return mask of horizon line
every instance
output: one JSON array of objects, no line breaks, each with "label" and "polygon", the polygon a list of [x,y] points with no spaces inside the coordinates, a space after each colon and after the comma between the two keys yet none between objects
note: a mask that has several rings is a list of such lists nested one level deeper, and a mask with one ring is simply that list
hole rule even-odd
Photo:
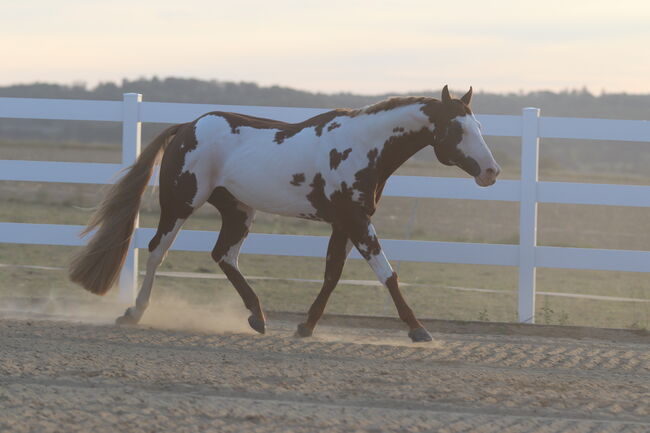
[{"label": "horizon line", "polygon": [[[193,80],[206,82],[244,84],[252,84],[262,88],[281,88],[314,94],[321,94],[333,96],[345,94],[364,97],[426,93],[439,93],[444,84],[438,89],[426,89],[410,90],[402,92],[392,91],[381,91],[374,93],[356,92],[349,90],[342,90],[332,91],[304,89],[284,84],[261,84],[255,81],[239,80],[223,80],[215,78],[201,78],[186,76],[170,76],[160,77],[153,75],[149,77],[143,76],[136,78],[129,78],[125,77],[118,80],[87,80],[75,79],[68,82],[39,80],[28,82],[20,82],[0,83],[0,88],[36,85],[53,85],[72,88],[79,87],[87,91],[92,91],[102,85],[113,84],[119,86],[124,85],[124,82],[151,81],[155,79],[162,81],[171,79],[184,80]],[[523,95],[537,93],[587,93],[593,96],[614,95],[635,95],[639,96],[650,95],[650,93],[633,93],[625,91],[608,91],[604,88],[597,92],[584,85],[577,87],[568,87],[560,89],[543,88],[496,91],[475,88],[474,93],[504,95]],[[452,91],[457,90],[452,87]]]}]

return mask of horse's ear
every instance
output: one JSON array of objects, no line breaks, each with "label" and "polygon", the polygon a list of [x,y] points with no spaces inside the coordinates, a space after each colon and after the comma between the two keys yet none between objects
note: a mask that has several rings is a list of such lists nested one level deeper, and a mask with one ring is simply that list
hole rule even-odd
[{"label": "horse's ear", "polygon": [[445,85],[443,89],[442,88],[442,93],[441,98],[443,103],[447,103],[451,102],[451,97],[448,89],[448,85]]},{"label": "horse's ear", "polygon": [[473,90],[471,86],[469,90],[461,99],[462,102],[469,106],[471,102],[472,94]]}]

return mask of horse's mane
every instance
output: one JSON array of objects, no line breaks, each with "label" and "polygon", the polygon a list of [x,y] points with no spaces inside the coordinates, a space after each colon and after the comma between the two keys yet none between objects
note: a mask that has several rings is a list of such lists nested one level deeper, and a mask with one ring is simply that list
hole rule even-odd
[{"label": "horse's mane", "polygon": [[420,96],[408,96],[406,97],[391,97],[373,104],[367,106],[360,109],[359,112],[365,114],[374,114],[383,111],[387,111],[404,106],[426,103],[437,100],[435,98]]}]

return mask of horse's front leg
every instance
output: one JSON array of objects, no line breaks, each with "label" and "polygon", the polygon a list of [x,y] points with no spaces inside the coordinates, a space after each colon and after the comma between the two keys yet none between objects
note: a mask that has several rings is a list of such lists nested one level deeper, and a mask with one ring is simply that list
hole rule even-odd
[{"label": "horse's front leg", "polygon": [[323,285],[317,297],[309,309],[308,316],[306,322],[299,324],[295,335],[299,337],[307,337],[311,336],[318,321],[321,317],[330,296],[337,284],[340,278],[347,256],[352,248],[352,244],[349,240],[345,231],[337,227],[333,227],[333,231],[329,241],[326,260],[326,265]]},{"label": "horse's front leg", "polygon": [[368,217],[363,218],[358,218],[350,222],[347,226],[348,235],[359,252],[372,268],[380,282],[386,286],[397,309],[400,319],[408,325],[409,329],[409,337],[415,342],[422,342],[431,341],[432,337],[415,316],[413,310],[409,307],[400,290],[397,275],[393,270],[382,249],[374,227]]}]

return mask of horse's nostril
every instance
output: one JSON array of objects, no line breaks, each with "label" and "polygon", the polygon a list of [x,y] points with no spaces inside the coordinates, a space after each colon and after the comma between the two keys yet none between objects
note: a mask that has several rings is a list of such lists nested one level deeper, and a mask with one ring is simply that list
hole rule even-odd
[{"label": "horse's nostril", "polygon": [[500,169],[496,168],[498,169],[492,168],[491,167],[486,169],[486,173],[487,175],[496,177],[499,175],[500,171]]}]

